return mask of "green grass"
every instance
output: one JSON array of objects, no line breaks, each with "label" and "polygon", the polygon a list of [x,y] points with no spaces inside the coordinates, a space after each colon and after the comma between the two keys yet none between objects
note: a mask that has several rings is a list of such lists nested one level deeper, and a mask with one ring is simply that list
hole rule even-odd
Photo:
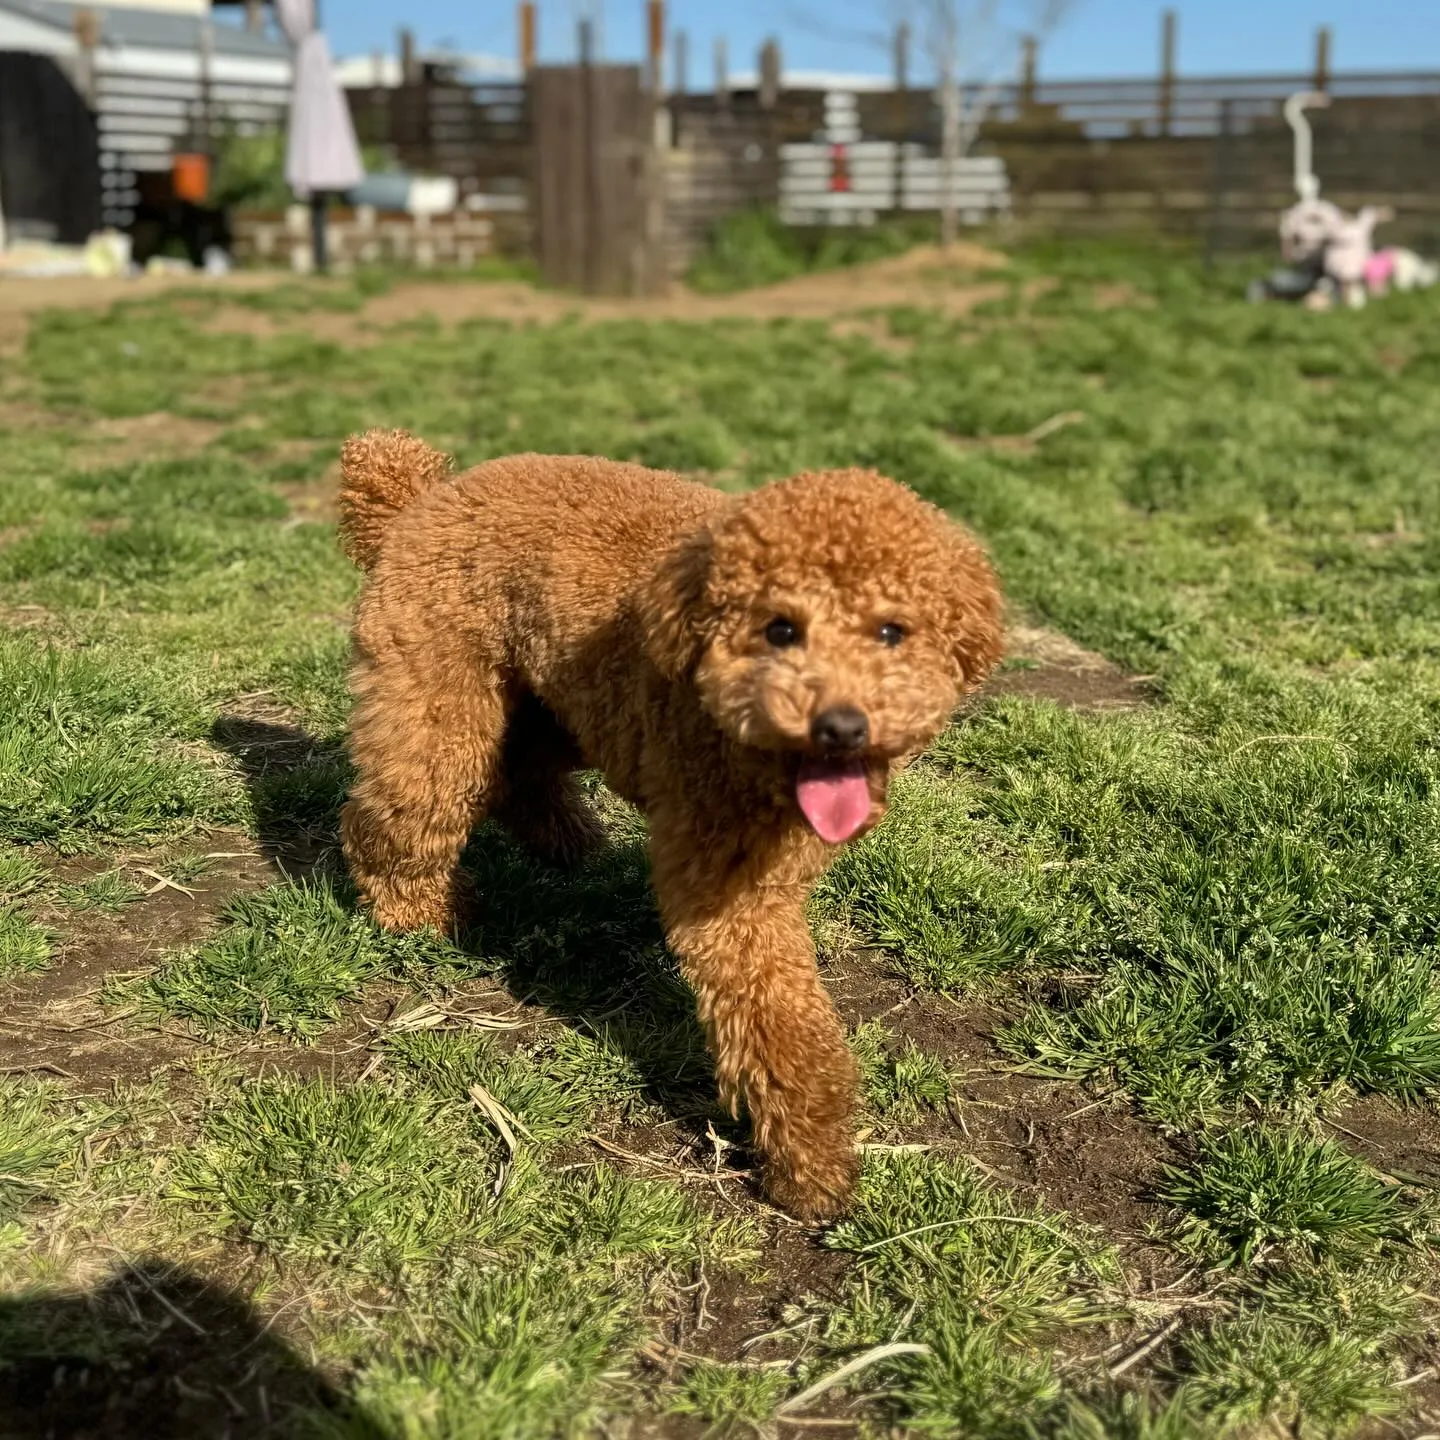
[{"label": "green grass", "polygon": [[[8,1270],[56,1305],[114,1267],[112,1245],[215,1265],[337,1380],[332,1404],[300,1404],[309,1429],[354,1437],[539,1437],[680,1423],[737,1435],[776,1427],[776,1407],[881,1344],[928,1347],[861,1367],[804,1413],[982,1440],[1349,1433],[1412,1402],[1436,1292],[1433,1196],[1420,1169],[1440,1080],[1440,404],[1440,303],[1432,292],[1328,317],[1239,303],[1231,283],[1168,253],[1073,245],[1017,253],[1007,293],[959,320],[923,303],[878,318],[890,344],[807,321],[405,324],[356,344],[315,333],[314,314],[344,324],[393,276],[235,296],[272,327],[214,338],[215,290],[36,318],[22,359],[0,379],[0,954],[6,1067],[77,1052],[68,1092],[7,1077],[0,1092],[0,1211]],[[868,1151],[859,1206],[812,1250],[745,1189],[745,1130],[720,1112],[698,1022],[649,900],[643,821],[592,785],[611,844],[577,873],[544,870],[490,828],[466,850],[480,916],[460,940],[385,937],[357,914],[337,862],[353,572],[296,492],[318,496],[346,432],[402,424],[471,462],[514,450],[589,451],[695,471],[732,490],[808,466],[879,466],[977,528],[992,549],[1017,619],[1055,629],[1147,680],[1150,705],[1098,714],[1017,696],[984,700],[897,784],[890,819],[839,859],[814,904],[821,943],[985,1018],[994,1047],[978,1065],[909,1032],[903,1005],[853,1034],[873,1143],[933,1149]],[[1115,1093],[1106,1121],[1135,1127],[1159,1161],[1113,1226],[1068,1215],[1029,1149],[1085,1130],[1094,1099]],[[887,233],[822,246],[750,216],[729,226],[704,264],[711,289],[783,278],[898,245]],[[200,854],[258,846],[286,871],[211,914]],[[1405,1140],[1371,1166],[1316,1133],[1358,1096]],[[143,1121],[103,1121],[94,1106],[153,1061],[166,1067]],[[160,410],[194,430],[175,455],[162,422],[136,446],[95,441]],[[1028,447],[990,445],[1071,410],[1086,417]],[[27,1336],[46,1317],[11,1284],[0,1312]],[[516,1121],[516,1153],[469,1095],[478,1085]],[[1068,1117],[1030,1139],[1022,1119],[1036,1095]],[[90,880],[63,882],[59,855],[103,855]],[[144,897],[140,865],[197,890]],[[439,1005],[433,1030],[397,1023],[421,1000]],[[1135,303],[1100,307],[1095,287],[1120,281]],[[1111,1382],[1106,1370],[1163,1331],[1159,1344]],[[468,1010],[512,1016],[513,1031],[467,1024]],[[94,1313],[129,1313],[118,1289]]]},{"label": "green grass", "polygon": [[604,1108],[615,1117],[635,1122],[663,1113],[647,1102],[645,1076],[626,1052],[611,1042],[567,1029],[552,1029],[548,1039],[503,1053],[488,1037],[468,1033],[424,1031],[395,1035],[386,1041],[386,1054],[427,1089],[440,1096],[465,1095],[473,1084],[481,1085],[520,1119],[532,1137],[544,1142],[574,1136]]},{"label": "green grass", "polygon": [[143,1013],[179,1016],[204,1031],[269,1029],[298,1039],[310,1039],[338,1017],[341,1000],[356,998],[366,980],[405,970],[406,965],[443,963],[448,948],[434,937],[388,937],[379,932],[339,898],[327,883],[294,883],[235,898],[223,915],[218,933],[194,950],[177,956],[143,979],[116,987],[114,999],[138,1004]]},{"label": "green grass", "polygon": [[45,868],[34,855],[22,849],[0,849],[0,900],[12,902],[31,894],[43,884],[46,875]]},{"label": "green grass", "polygon": [[885,1362],[892,1408],[917,1432],[1018,1434],[1052,1408],[1060,1389],[1048,1351],[1066,1330],[1095,1324],[1105,1316],[1104,1292],[1119,1276],[1116,1257],[1064,1219],[986,1182],[970,1164],[900,1154],[867,1163],[857,1209],[830,1232],[827,1243],[854,1256],[845,1298],[826,1318],[826,1340],[841,1353],[899,1340],[929,1346],[929,1353]]},{"label": "green grass", "polygon": [[1403,1213],[1395,1191],[1331,1141],[1317,1141],[1295,1131],[1278,1131],[1257,1127],[1203,1140],[1192,1168],[1170,1170],[1163,1197],[1186,1213],[1185,1234],[1200,1247],[1248,1263],[1273,1246],[1300,1247],[1321,1255],[1348,1248],[1373,1248],[1380,1240],[1399,1236]]},{"label": "green grass", "polygon": [[47,930],[33,922],[17,902],[33,897],[45,881],[45,868],[30,854],[20,849],[0,850],[0,978],[45,967],[51,955],[51,937]]},{"label": "green grass", "polygon": [[1237,1314],[1186,1342],[1184,1360],[1193,1374],[1185,1389],[1194,1406],[1224,1427],[1234,1427],[1266,1422],[1283,1424],[1302,1436],[1348,1434],[1363,1417],[1392,1414],[1402,1406],[1386,1351],[1416,1331],[1416,1304],[1393,1265],[1348,1272],[1334,1268],[1302,1269],[1252,1287],[1243,1295]]},{"label": "green grass", "polygon": [[704,250],[691,266],[687,281],[701,292],[724,293],[782,281],[804,274],[850,266],[898,255],[918,243],[934,238],[934,226],[924,221],[890,222],[869,229],[800,231],[784,225],[772,212],[750,211],[730,215],[716,225]]},{"label": "green grass", "polygon": [[176,1195],[213,1211],[220,1224],[237,1227],[250,1242],[285,1253],[332,1260],[342,1256],[385,1270],[434,1259],[463,1236],[481,1234],[500,1222],[491,1195],[490,1150],[459,1096],[447,1106],[396,1093],[375,1083],[338,1089],[319,1083],[266,1082],[247,1087],[209,1116],[197,1144],[181,1156],[174,1183]]},{"label": "green grass", "polygon": [[954,1093],[952,1075],[943,1058],[923,1050],[912,1041],[898,1042],[891,1032],[877,1022],[870,1022],[858,1028],[850,1040],[861,1069],[861,1083],[867,1106],[878,1118],[891,1122],[913,1122],[926,1112],[943,1111]]},{"label": "green grass", "polygon": [[0,906],[0,979],[22,972],[43,969],[49,961],[51,950],[50,937],[46,931],[26,918],[22,913],[8,906]]},{"label": "green grass", "polygon": [[99,873],[89,880],[72,884],[63,884],[57,888],[59,902],[76,911],[98,911],[115,913],[143,898],[144,892],[118,869]]},{"label": "green grass", "polygon": [[176,741],[157,732],[157,706],[134,675],[112,670],[88,656],[53,649],[38,651],[33,643],[0,636],[0,683],[9,700],[0,721],[0,838],[21,842],[47,842],[65,850],[89,841],[145,838],[184,830],[203,814],[220,820],[241,813],[236,787],[227,785],[214,766],[183,754]]},{"label": "green grass", "polygon": [[14,1077],[0,1079],[0,1246],[9,1247],[24,1239],[24,1222],[63,1197],[73,1184],[83,1136],[96,1128],[93,1117],[58,1093],[58,1087]]},{"label": "green grass", "polygon": [[629,1177],[606,1165],[555,1170],[526,1123],[526,1150],[511,1157],[464,1092],[364,1082],[340,1089],[324,1082],[257,1082],[212,1109],[197,1144],[175,1157],[170,1202],[199,1207],[218,1233],[234,1235],[281,1258],[322,1263],[411,1289],[415,1308],[362,1347],[353,1395],[344,1415],[315,1417],[324,1433],[507,1437],[578,1427],[597,1410],[597,1388],[647,1332],[646,1292],[662,1274],[707,1264],[717,1274],[754,1260],[757,1236],[752,1223],[712,1216],[672,1185]]},{"label": "green grass", "polygon": [[786,1375],[774,1369],[747,1368],[701,1360],[689,1370],[672,1407],[677,1414],[696,1416],[707,1423],[715,1433],[724,1434],[755,1432],[771,1419],[778,1403],[783,1399],[789,1386]]},{"label": "green grass", "polygon": [[604,1414],[602,1395],[606,1373],[638,1331],[635,1296],[611,1279],[579,1278],[568,1266],[542,1262],[521,1264],[507,1273],[463,1274],[427,1298],[434,1321],[422,1325],[423,1341],[409,1340],[360,1371],[352,1413],[341,1418],[317,1417],[317,1432],[346,1440],[369,1440],[373,1435],[434,1437],[438,1440],[523,1440],[536,1435],[579,1433]]}]

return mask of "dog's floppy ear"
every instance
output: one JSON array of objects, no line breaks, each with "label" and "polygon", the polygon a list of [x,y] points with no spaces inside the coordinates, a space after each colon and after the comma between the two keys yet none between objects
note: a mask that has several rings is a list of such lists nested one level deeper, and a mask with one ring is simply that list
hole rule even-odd
[{"label": "dog's floppy ear", "polygon": [[689,676],[715,631],[716,616],[706,594],[714,553],[714,535],[706,525],[680,538],[664,555],[638,598],[637,619],[642,629],[644,650],[661,674],[672,680],[681,680]]},{"label": "dog's floppy ear", "polygon": [[1003,602],[997,578],[984,550],[967,532],[950,522],[950,583],[948,587],[949,613],[947,621],[952,657],[960,670],[964,688],[968,692],[982,684],[1003,654]]}]

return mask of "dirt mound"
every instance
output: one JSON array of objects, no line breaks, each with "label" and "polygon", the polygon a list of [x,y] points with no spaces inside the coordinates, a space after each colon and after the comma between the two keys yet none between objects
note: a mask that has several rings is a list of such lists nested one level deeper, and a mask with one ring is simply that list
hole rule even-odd
[{"label": "dirt mound", "polygon": [[[1010,264],[1006,255],[964,240],[947,249],[929,244],[883,260],[801,276],[757,289],[721,295],[701,295],[677,284],[666,295],[639,299],[588,297],[537,288],[525,283],[408,277],[354,311],[259,312],[251,307],[219,305],[201,323],[209,333],[269,336],[295,327],[338,344],[377,344],[384,328],[432,315],[448,326],[479,318],[542,323],[576,315],[589,319],[707,320],[718,318],[832,318],[865,310],[915,306],[958,316],[1007,293],[1007,283],[996,276]],[[213,293],[262,290],[298,281],[292,274],[278,271],[247,273],[208,283],[204,277],[147,277],[137,280],[72,279],[6,282],[0,286],[0,347],[15,350],[23,343],[28,315],[44,308],[107,307],[119,299],[141,298],[170,289],[200,287]],[[311,280],[298,282],[324,287],[337,281]]]},{"label": "dirt mound", "polygon": [[994,675],[981,693],[987,695],[1015,695],[1051,701],[1072,709],[1094,712],[1133,709],[1153,702],[1153,694],[1146,688],[1150,677],[1129,675],[1100,654],[1086,649],[1056,630],[1016,625],[1006,634],[1007,651],[1011,664]]},{"label": "dirt mound", "polygon": [[809,274],[768,286],[724,296],[700,296],[686,291],[667,298],[666,303],[692,307],[697,318],[707,314],[813,317],[843,314],[862,309],[919,305],[953,314],[967,312],[979,304],[1007,293],[1004,282],[977,279],[1004,269],[1010,264],[1005,255],[974,243],[958,242],[947,250],[938,245],[922,246],[893,257],[860,265]]}]

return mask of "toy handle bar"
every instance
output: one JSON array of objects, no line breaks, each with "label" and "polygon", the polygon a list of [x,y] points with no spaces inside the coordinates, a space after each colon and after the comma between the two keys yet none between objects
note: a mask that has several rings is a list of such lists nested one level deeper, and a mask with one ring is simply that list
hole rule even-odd
[{"label": "toy handle bar", "polygon": [[1315,200],[1319,193],[1319,181],[1313,171],[1313,148],[1311,128],[1304,112],[1308,108],[1325,108],[1331,103],[1329,95],[1323,92],[1313,91],[1293,94],[1284,102],[1284,116],[1295,137],[1294,158],[1294,185],[1301,201]]}]

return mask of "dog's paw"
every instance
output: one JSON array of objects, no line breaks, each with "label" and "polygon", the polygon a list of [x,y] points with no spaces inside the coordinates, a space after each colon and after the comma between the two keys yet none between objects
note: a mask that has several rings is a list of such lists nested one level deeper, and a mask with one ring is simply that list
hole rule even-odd
[{"label": "dog's paw", "polygon": [[426,907],[405,903],[386,903],[371,906],[371,917],[381,929],[398,934],[406,934],[430,929],[447,936],[456,933],[458,923],[456,913],[447,907]]},{"label": "dog's paw", "polygon": [[771,1158],[764,1167],[763,1182],[765,1192],[772,1202],[807,1224],[825,1224],[838,1218],[848,1206],[853,1196],[859,1170],[858,1157],[848,1142],[843,1149],[827,1149],[820,1153],[805,1151]]},{"label": "dog's paw", "polygon": [[425,884],[414,883],[367,886],[363,897],[367,908],[376,924],[384,930],[404,934],[430,929],[448,937],[459,933],[473,916],[477,900],[466,881],[448,879]]}]

